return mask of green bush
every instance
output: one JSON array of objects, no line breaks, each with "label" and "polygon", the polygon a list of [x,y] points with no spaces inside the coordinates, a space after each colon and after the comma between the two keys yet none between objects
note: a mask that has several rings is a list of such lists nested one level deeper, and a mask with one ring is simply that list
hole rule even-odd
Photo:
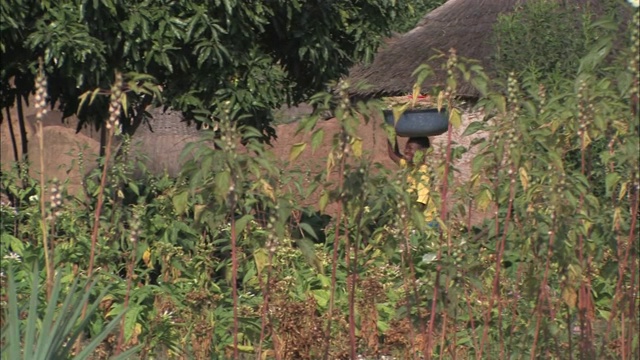
[{"label": "green bush", "polygon": [[[631,106],[637,99],[637,52],[629,48],[611,65],[589,50],[577,75],[558,78],[553,87],[542,87],[530,77],[506,79],[508,93],[487,93],[490,83],[479,69],[450,58],[452,89],[461,78],[472,77],[487,95],[479,102],[488,119],[470,124],[465,133],[486,132],[474,145],[477,152],[468,181],[454,182],[459,167],[454,154],[470,150],[452,143],[427,160],[433,175],[432,194],[441,207],[439,231],[429,228],[406,187],[410,168],[393,173],[362,158],[362,140],[356,132],[361,121],[370,121],[381,112],[379,103],[349,103],[346,84],[340,85],[340,100],[333,109],[341,131],[328,140],[314,115],[300,121],[300,130],[311,133],[311,143],[294,145],[290,160],[295,160],[306,147],[315,148],[325,140],[334,145],[322,170],[313,175],[288,169],[259,139],[259,130],[239,126],[228,119],[241,111],[238,104],[222,103],[207,140],[215,142],[216,148],[197,143],[184,150],[194,154],[177,179],[149,176],[141,180],[132,180],[133,166],[125,151],[85,180],[85,196],[66,196],[63,184],[18,183],[16,173],[2,173],[2,188],[18,200],[12,209],[4,206],[0,252],[3,271],[16,264],[16,279],[28,278],[35,263],[43,270],[46,287],[59,271],[61,292],[71,293],[74,278],[97,276],[95,290],[109,289],[103,297],[86,294],[98,307],[86,330],[88,339],[96,339],[116,316],[126,310],[116,337],[101,344],[114,353],[141,346],[141,358],[164,356],[181,359],[258,357],[292,359],[376,357],[381,355],[456,358],[632,358],[637,357],[638,257],[638,119]],[[25,306],[32,290],[17,285],[13,294],[3,288],[4,325],[21,326],[15,309]],[[298,203],[318,191],[321,212],[330,205],[337,209],[329,225],[300,221],[313,212]],[[454,90],[445,101],[453,128],[459,126],[461,109],[455,104]],[[319,93],[311,101],[322,111],[333,94]],[[469,215],[474,209],[487,213],[485,221],[472,226]],[[44,187],[62,195],[41,205]],[[49,244],[52,267],[47,267],[44,244]]]}]

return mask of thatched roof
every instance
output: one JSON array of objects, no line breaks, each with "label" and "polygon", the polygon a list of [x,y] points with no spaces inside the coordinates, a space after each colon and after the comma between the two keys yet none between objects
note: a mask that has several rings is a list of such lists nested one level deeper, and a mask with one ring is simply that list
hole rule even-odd
[{"label": "thatched roof", "polygon": [[[351,84],[366,84],[371,87],[365,90],[356,90],[354,96],[393,96],[411,93],[415,80],[412,74],[417,67],[426,62],[435,55],[441,53],[447,54],[450,48],[454,48],[459,56],[478,60],[483,67],[491,74],[491,57],[493,53],[492,39],[493,29],[499,14],[512,11],[526,0],[449,0],[444,4],[427,14],[414,29],[387,42],[378,52],[370,66],[358,65],[351,69],[349,79]],[[446,71],[439,71],[441,62],[446,60],[446,56],[430,64],[437,74],[427,79],[422,89],[428,89],[438,86],[443,86],[446,80]],[[459,96],[476,97],[480,94],[469,83],[462,83],[458,89]],[[598,0],[569,0],[569,3],[584,4],[590,3],[597,6]]]}]

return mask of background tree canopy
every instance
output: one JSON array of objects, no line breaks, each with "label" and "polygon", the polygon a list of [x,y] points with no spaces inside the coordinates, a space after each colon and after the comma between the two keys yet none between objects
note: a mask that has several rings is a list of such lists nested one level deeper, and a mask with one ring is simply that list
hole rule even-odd
[{"label": "background tree canopy", "polygon": [[[328,81],[338,79],[354,62],[370,59],[382,39],[389,34],[394,24],[404,23],[411,14],[409,1],[367,0],[344,0],[340,1],[306,0],[242,1],[238,0],[182,1],[156,0],[135,1],[127,0],[73,0],[49,1],[3,0],[0,25],[2,36],[0,47],[3,63],[1,73],[1,99],[3,107],[13,104],[17,96],[26,97],[33,89],[33,81],[38,57],[43,57],[49,80],[49,95],[53,104],[57,102],[67,116],[77,112],[80,94],[98,88],[109,88],[116,69],[128,75],[128,80],[134,79],[136,74],[152,75],[163,89],[161,103],[184,112],[189,117],[196,117],[215,111],[219,102],[230,101],[242,121],[255,126],[266,135],[274,135],[270,125],[272,109],[286,103],[295,104],[325,87]],[[97,97],[95,103],[78,114],[82,122],[90,121],[98,125],[106,116],[104,103]],[[134,109],[150,99],[130,93],[128,101]]]}]

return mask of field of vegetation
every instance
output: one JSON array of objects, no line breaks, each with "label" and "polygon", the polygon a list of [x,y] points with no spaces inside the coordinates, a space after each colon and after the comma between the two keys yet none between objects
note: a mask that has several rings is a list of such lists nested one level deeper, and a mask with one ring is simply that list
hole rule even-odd
[{"label": "field of vegetation", "polygon": [[[432,193],[439,206],[438,229],[428,226],[406,186],[411,169],[392,172],[362,157],[362,142],[355,130],[361,121],[378,121],[382,104],[377,101],[352,102],[347,81],[331,84],[335,92],[314,91],[309,101],[317,110],[298,124],[301,132],[313,133],[309,144],[293,146],[289,161],[294,164],[304,149],[329,141],[334,145],[323,170],[312,177],[292,166],[283,168],[263,139],[267,129],[244,119],[250,92],[217,93],[215,111],[198,115],[214,129],[208,138],[184,149],[192,154],[177,179],[145,173],[143,164],[132,161],[127,139],[117,152],[111,143],[124,117],[135,105],[134,96],[160,97],[156,78],[136,73],[111,73],[111,87],[96,86],[85,93],[86,106],[103,106],[108,145],[99,167],[85,179],[83,194],[68,195],[64,181],[45,181],[26,176],[27,165],[42,170],[47,164],[17,163],[13,171],[2,172],[1,188],[10,201],[1,205],[1,355],[8,359],[381,359],[635,359],[639,357],[639,154],[638,81],[639,12],[633,8],[633,25],[621,33],[613,20],[585,23],[574,38],[580,58],[556,60],[557,67],[541,71],[533,54],[522,60],[518,51],[535,17],[549,10],[540,6],[530,18],[504,17],[495,30],[502,35],[501,73],[490,79],[476,62],[447,53],[448,88],[434,95],[450,115],[450,132],[462,123],[455,90],[461,81],[470,81],[483,94],[477,105],[487,116],[464,129],[465,135],[484,133],[467,148],[449,140],[443,154],[426,154],[433,181]],[[49,58],[32,63],[37,108],[44,112],[52,79],[48,75]],[[329,140],[316,126],[324,111],[332,111],[342,130]],[[476,152],[468,181],[459,182],[456,160],[471,149]],[[321,193],[317,207],[305,208],[298,203],[317,191]],[[472,224],[470,214],[477,209],[489,215],[483,222]],[[432,72],[427,63],[416,71],[418,80]],[[330,204],[338,210],[331,218],[323,212]],[[551,40],[539,47],[567,47]],[[81,152],[72,166],[85,167]],[[180,95],[174,105],[196,100]]]}]

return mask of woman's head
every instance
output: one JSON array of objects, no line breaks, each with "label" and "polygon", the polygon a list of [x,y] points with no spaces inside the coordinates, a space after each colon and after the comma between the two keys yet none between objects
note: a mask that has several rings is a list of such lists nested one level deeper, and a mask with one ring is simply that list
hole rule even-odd
[{"label": "woman's head", "polygon": [[412,137],[408,139],[405,147],[404,156],[408,162],[412,162],[415,155],[418,151],[426,151],[430,146],[430,142],[428,137]]}]

